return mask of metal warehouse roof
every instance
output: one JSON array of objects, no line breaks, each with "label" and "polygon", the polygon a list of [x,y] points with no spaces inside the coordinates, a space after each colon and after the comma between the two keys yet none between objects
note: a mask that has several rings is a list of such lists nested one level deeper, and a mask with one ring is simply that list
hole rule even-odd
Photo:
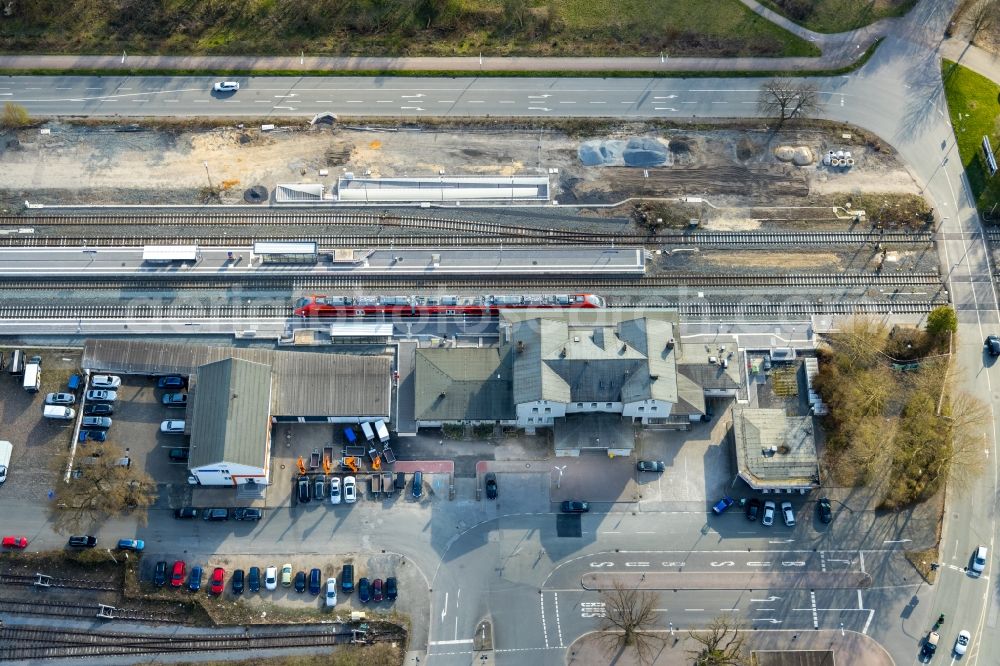
[{"label": "metal warehouse roof", "polygon": [[272,416],[390,416],[391,359],[385,356],[336,354],[331,353],[279,351],[261,348],[243,348],[194,344],[178,344],[133,340],[86,340],[81,367],[94,371],[127,374],[150,375],[180,374],[190,376],[200,366],[226,359],[235,358],[271,366],[273,373]]}]

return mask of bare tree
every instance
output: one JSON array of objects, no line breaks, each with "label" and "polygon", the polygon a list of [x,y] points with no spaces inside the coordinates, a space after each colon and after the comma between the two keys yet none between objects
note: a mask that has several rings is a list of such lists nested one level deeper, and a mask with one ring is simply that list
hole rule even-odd
[{"label": "bare tree", "polygon": [[792,118],[812,115],[819,107],[817,87],[810,81],[786,78],[776,78],[767,82],[762,86],[758,99],[758,110],[767,117],[776,117],[779,125]]},{"label": "bare tree", "polygon": [[970,7],[968,15],[968,21],[970,29],[969,38],[970,42],[975,40],[979,33],[990,28],[997,20],[1000,13],[1000,0],[979,0]]},{"label": "bare tree", "polygon": [[601,622],[602,640],[618,651],[633,650],[641,663],[647,664],[652,662],[656,649],[663,645],[663,639],[651,631],[656,624],[657,615],[654,609],[658,602],[658,594],[626,586],[620,580],[615,580],[613,588],[602,593],[606,614]]},{"label": "bare tree", "polygon": [[736,618],[727,614],[715,617],[707,629],[695,632],[689,632],[690,638],[701,645],[701,649],[688,651],[692,656],[694,666],[755,666],[756,660],[752,655],[748,655],[744,645],[745,635],[739,622]]},{"label": "bare tree", "polygon": [[[146,519],[146,510],[156,499],[156,484],[148,474],[132,466],[121,450],[112,445],[103,444],[93,450],[101,455],[91,456],[78,450],[78,455],[74,461],[74,470],[68,483],[59,486],[53,499],[53,511],[56,524],[60,529],[75,530],[113,516],[135,513],[143,524]],[[59,457],[55,464],[60,473],[66,468],[69,453]]]},{"label": "bare tree", "polygon": [[984,430],[990,422],[989,408],[984,402],[966,392],[959,392],[950,399],[951,433],[950,447],[942,455],[943,461],[947,466],[946,473],[950,481],[962,483],[970,480],[983,472],[986,464],[985,450],[987,449]]}]

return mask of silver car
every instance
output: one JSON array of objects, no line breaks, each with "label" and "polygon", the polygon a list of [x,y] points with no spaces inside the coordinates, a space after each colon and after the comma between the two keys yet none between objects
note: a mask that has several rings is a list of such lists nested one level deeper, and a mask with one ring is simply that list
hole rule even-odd
[{"label": "silver car", "polygon": [[761,522],[765,526],[773,526],[775,510],[775,503],[772,501],[765,501],[763,514]]},{"label": "silver car", "polygon": [[102,389],[116,389],[120,387],[121,383],[121,377],[110,375],[95,375],[91,377],[90,386],[91,388]]},{"label": "silver car", "polygon": [[787,501],[781,503],[781,507],[784,523],[789,527],[795,527],[795,518],[791,503]]},{"label": "silver car", "polygon": [[49,405],[70,405],[75,404],[76,398],[73,394],[65,393],[49,393],[46,397],[45,403]]},{"label": "silver car", "polygon": [[185,429],[185,420],[164,420],[161,424],[160,429],[161,433],[170,434],[183,434]]},{"label": "silver car", "polygon": [[112,390],[90,390],[85,393],[86,400],[94,402],[115,402],[117,399],[117,392]]}]

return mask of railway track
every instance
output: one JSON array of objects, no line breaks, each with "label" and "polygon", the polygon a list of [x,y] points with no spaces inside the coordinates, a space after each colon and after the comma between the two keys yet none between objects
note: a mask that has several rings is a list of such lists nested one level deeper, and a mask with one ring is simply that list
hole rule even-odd
[{"label": "railway track", "polygon": [[[57,588],[98,591],[118,591],[121,587],[113,581],[101,581],[86,579],[70,579],[50,577],[47,581],[49,587]],[[35,586],[37,579],[36,575],[5,574],[0,574],[0,586],[18,586],[31,587]]]},{"label": "railway track", "polygon": [[[78,604],[38,601],[23,601],[3,599],[0,603],[0,613],[57,617],[96,618],[99,610],[99,604],[95,603],[87,604]],[[179,611],[175,613],[156,613],[139,609],[121,608],[116,607],[114,612],[116,620],[127,620],[168,623],[179,623],[187,620],[186,612]]]},{"label": "railway track", "polygon": [[[156,634],[33,628],[20,626],[0,628],[0,660],[29,660],[66,657],[104,657],[124,655],[202,653],[239,651],[249,653],[256,650],[333,646],[353,642],[353,625],[338,624],[331,627],[285,630],[274,628],[248,628],[242,633],[224,633],[201,634],[160,632]],[[405,630],[396,627],[384,628],[377,625],[369,628],[365,642],[403,642],[406,637]]]},{"label": "railway track", "polygon": [[168,286],[171,290],[181,289],[229,288],[242,284],[255,289],[298,290],[387,290],[404,291],[428,289],[474,293],[500,289],[516,290],[526,293],[551,290],[598,291],[613,289],[646,289],[688,287],[740,287],[751,288],[772,287],[801,288],[830,287],[922,287],[939,288],[943,285],[940,276],[934,272],[908,273],[790,273],[730,274],[679,273],[629,278],[592,276],[576,277],[457,278],[453,276],[402,277],[380,276],[313,276],[235,275],[229,278],[207,273],[203,278],[197,274],[173,275],[168,273],[158,274],[156,278],[94,279],[35,276],[28,275],[0,280],[0,289],[161,289]]},{"label": "railway track", "polygon": [[[123,320],[141,320],[154,319],[193,323],[200,320],[213,323],[220,320],[283,321],[293,318],[290,305],[156,305],[142,305],[44,306],[0,306],[0,319],[17,320],[61,319],[71,322],[106,319]],[[941,296],[927,299],[826,301],[821,299],[780,301],[631,301],[611,302],[610,307],[662,309],[677,309],[682,316],[726,316],[733,315],[756,316],[871,313],[923,313],[948,302]],[[312,321],[329,323],[333,319],[321,318]],[[400,317],[399,321],[420,320]]]}]

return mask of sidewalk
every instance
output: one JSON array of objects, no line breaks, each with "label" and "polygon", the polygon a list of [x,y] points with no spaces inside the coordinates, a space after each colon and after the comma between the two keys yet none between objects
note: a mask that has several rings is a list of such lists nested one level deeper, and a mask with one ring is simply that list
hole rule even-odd
[{"label": "sidewalk", "polygon": [[943,41],[937,53],[944,58],[954,61],[1000,84],[1000,57],[991,53],[964,40],[954,38]]}]

